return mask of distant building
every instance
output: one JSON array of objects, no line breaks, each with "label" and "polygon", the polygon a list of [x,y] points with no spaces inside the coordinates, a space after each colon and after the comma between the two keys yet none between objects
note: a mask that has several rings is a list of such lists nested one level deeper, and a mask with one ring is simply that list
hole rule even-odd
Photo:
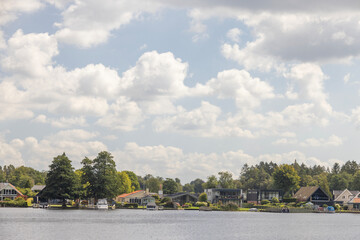
[{"label": "distant building", "polygon": [[2,201],[6,198],[13,200],[17,197],[22,196],[20,197],[24,197],[24,195],[17,189],[12,184],[8,183],[0,183],[0,201]]},{"label": "distant building", "polygon": [[250,189],[252,190],[248,190],[246,195],[247,199],[246,199],[248,203],[260,204],[262,200],[267,200],[272,201],[273,198],[277,198],[280,201],[284,200],[283,199],[283,191],[281,190],[270,190],[254,189]]},{"label": "distant building", "polygon": [[216,204],[221,202],[223,204],[231,203],[235,203],[236,205],[241,206],[242,202],[242,189],[233,189],[217,188],[214,188],[210,189],[206,189],[203,191],[207,194],[208,202],[209,200],[212,204]]},{"label": "distant building", "polygon": [[120,195],[115,198],[115,201],[123,203],[136,203],[140,205],[145,205],[150,202],[155,202],[155,198],[151,196],[155,194],[152,193],[148,193],[150,192],[147,190],[139,190],[129,193],[125,193]]},{"label": "distant building", "polygon": [[178,192],[180,193],[171,194],[167,194],[163,197],[167,197],[171,198],[172,202],[176,202],[180,204],[181,206],[188,202],[191,203],[196,203],[198,201],[198,197],[196,195],[188,193],[189,192]]},{"label": "distant building", "polygon": [[343,190],[333,190],[333,193],[334,203],[343,204],[341,205],[346,205],[360,192],[358,191],[350,191],[347,189]]},{"label": "distant building", "polygon": [[32,192],[38,193],[43,190],[46,186],[47,185],[34,185],[31,189]]},{"label": "distant building", "polygon": [[358,192],[348,203],[347,205],[349,206],[349,209],[353,209],[360,210],[360,192]]},{"label": "distant building", "polygon": [[298,202],[310,202],[316,205],[322,206],[324,204],[331,205],[333,202],[329,195],[318,186],[311,186],[307,187],[302,187],[295,193],[293,197],[297,199]]}]

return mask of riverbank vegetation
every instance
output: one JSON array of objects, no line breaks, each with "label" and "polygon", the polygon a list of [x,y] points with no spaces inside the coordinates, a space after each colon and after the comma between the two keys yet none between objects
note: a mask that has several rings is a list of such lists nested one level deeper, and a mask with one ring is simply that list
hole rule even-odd
[{"label": "riverbank vegetation", "polygon": [[[99,153],[94,159],[84,158],[81,162],[82,167],[75,170],[65,153],[54,158],[48,171],[39,171],[29,167],[22,166],[16,168],[12,165],[0,167],[0,182],[10,182],[30,198],[36,194],[30,190],[34,184],[46,185],[44,196],[51,198],[64,199],[73,199],[106,198],[111,199],[120,194],[148,188],[150,192],[158,192],[162,186],[164,194],[170,194],[183,191],[197,193],[203,193],[205,188],[228,188],[255,189],[282,189],[285,193],[285,197],[289,197],[298,189],[303,186],[320,186],[330,197],[332,194],[331,190],[347,189],[354,190],[360,190],[360,165],[355,161],[348,161],[342,165],[336,163],[330,168],[318,165],[308,166],[303,163],[299,164],[296,160],[291,164],[283,164],[279,165],[273,162],[263,162],[250,166],[245,163],[238,177],[227,171],[222,171],[215,175],[208,176],[206,180],[199,178],[183,185],[178,177],[166,178],[149,174],[140,177],[131,171],[117,171],[115,162],[111,153],[105,151]],[[200,202],[205,202],[203,198]]]}]

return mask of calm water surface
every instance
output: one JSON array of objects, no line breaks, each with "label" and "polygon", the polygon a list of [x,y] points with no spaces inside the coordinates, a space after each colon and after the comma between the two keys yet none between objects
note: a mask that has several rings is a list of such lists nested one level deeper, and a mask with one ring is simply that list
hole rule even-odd
[{"label": "calm water surface", "polygon": [[135,210],[111,210],[107,211],[85,210],[53,210],[9,208],[0,208],[0,240],[13,239],[173,239],[177,240],[184,239],[203,239],[212,240],[233,239],[250,240],[267,239],[326,239],[333,240],[358,238],[360,231],[360,215],[354,214],[287,214],[265,213],[235,212],[210,212],[188,211],[157,211]]}]

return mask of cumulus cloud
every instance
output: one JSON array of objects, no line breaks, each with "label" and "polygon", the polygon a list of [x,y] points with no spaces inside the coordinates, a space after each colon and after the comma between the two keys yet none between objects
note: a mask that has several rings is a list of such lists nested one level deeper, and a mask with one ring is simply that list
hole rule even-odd
[{"label": "cumulus cloud", "polygon": [[293,163],[295,159],[300,163],[311,165],[315,164],[325,166],[331,166],[326,161],[322,161],[315,157],[310,157],[299,151],[295,151],[279,154],[263,154],[256,156],[249,155],[242,150],[238,150],[219,153],[211,153],[207,154],[201,153],[186,153],[181,149],[176,147],[159,145],[155,146],[140,146],[134,142],[128,144],[122,149],[114,152],[115,159],[119,167],[123,169],[133,169],[137,174],[142,175],[149,173],[165,177],[172,177],[177,176],[181,178],[185,183],[199,177],[203,179],[212,174],[216,174],[220,171],[232,171],[235,177],[239,175],[242,167],[245,163],[252,165],[259,163],[261,161],[272,161],[278,164],[288,163],[287,164]]},{"label": "cumulus cloud", "polygon": [[150,1],[142,0],[134,2],[135,1],[126,1],[108,0],[102,1],[90,0],[82,1],[75,1],[62,12],[63,20],[62,22],[56,24],[56,26],[60,28],[56,35],[57,39],[63,42],[86,48],[94,46],[107,41],[111,34],[111,31],[115,30],[128,23],[132,20],[139,19],[142,13],[152,13],[159,9],[162,5],[154,1]]},{"label": "cumulus cloud", "polygon": [[299,93],[302,97],[315,103],[318,108],[326,114],[332,114],[332,109],[331,105],[327,101],[327,96],[324,92],[323,85],[326,78],[325,74],[324,74],[319,66],[312,64],[306,63],[304,64],[300,64],[293,67],[292,68],[289,74],[286,74],[287,77],[296,80],[299,87]]},{"label": "cumulus cloud", "polygon": [[11,21],[15,20],[18,16],[19,14],[24,13],[30,13],[35,11],[38,10],[43,7],[43,4],[41,0],[28,0],[24,1],[20,0],[3,0],[1,1],[0,10],[0,26],[6,24]]},{"label": "cumulus cloud", "polygon": [[343,140],[339,137],[335,135],[333,135],[328,138],[328,139],[319,138],[321,139],[311,138],[309,138],[304,141],[305,142],[300,143],[301,146],[320,147],[325,147],[330,146],[334,147],[339,146],[343,144]]},{"label": "cumulus cloud", "polygon": [[228,70],[218,73],[217,78],[215,79],[211,79],[206,85],[212,90],[214,95],[218,96],[220,98],[231,98],[235,99],[236,104],[238,108],[253,108],[259,106],[261,102],[261,100],[274,98],[273,87],[267,83],[257,78],[252,78],[248,72],[244,70],[240,70],[232,69],[233,70]]},{"label": "cumulus cloud", "polygon": [[242,33],[242,31],[238,28],[233,28],[229,30],[226,35],[231,41],[235,42],[239,42],[240,40],[240,36]]}]

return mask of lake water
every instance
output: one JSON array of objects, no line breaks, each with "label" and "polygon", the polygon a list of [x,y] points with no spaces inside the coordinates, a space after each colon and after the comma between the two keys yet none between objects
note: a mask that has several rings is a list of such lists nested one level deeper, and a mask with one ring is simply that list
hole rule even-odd
[{"label": "lake water", "polygon": [[188,211],[157,211],[135,210],[111,210],[107,211],[87,210],[48,210],[42,209],[0,208],[0,240],[13,239],[117,239],[173,239],[178,240],[201,239],[214,240],[233,239],[250,240],[269,239],[273,240],[282,239],[337,239],[353,239],[358,238],[360,231],[360,214],[295,214],[236,212],[210,212]]}]

